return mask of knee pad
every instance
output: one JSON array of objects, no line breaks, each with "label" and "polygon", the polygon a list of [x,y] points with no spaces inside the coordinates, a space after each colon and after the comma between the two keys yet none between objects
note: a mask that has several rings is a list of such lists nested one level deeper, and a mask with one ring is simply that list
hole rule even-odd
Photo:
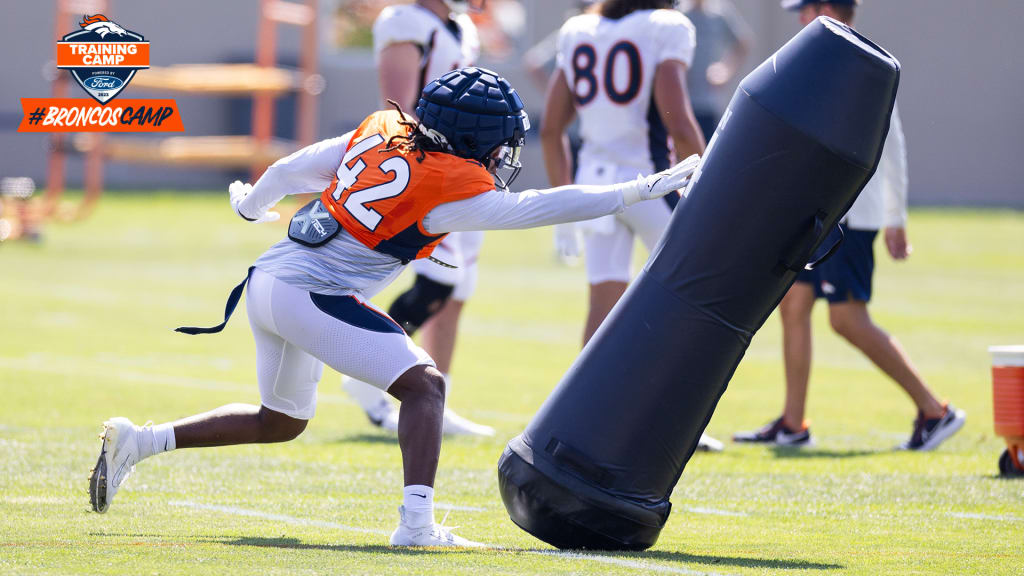
[{"label": "knee pad", "polygon": [[389,315],[411,336],[434,314],[441,309],[454,290],[454,286],[437,282],[422,275],[417,275],[413,286],[394,301],[388,311]]}]

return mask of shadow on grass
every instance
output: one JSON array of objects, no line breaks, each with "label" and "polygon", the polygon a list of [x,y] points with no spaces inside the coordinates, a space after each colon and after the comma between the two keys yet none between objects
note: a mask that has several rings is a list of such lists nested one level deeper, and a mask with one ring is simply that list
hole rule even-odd
[{"label": "shadow on grass", "polygon": [[389,444],[396,445],[398,440],[396,435],[386,434],[360,433],[341,437],[330,442],[335,443],[341,443],[345,444],[352,443],[381,444]]},{"label": "shadow on grass", "polygon": [[870,456],[891,452],[891,450],[859,450],[855,449],[847,450],[830,450],[811,448],[805,448],[786,446],[771,446],[771,450],[777,458],[807,459],[822,458],[828,458],[832,459],[843,458],[850,458]]},{"label": "shadow on grass", "polygon": [[829,570],[844,569],[843,565],[824,563],[797,559],[789,560],[703,555],[666,551],[628,552],[601,552],[581,550],[576,551],[570,550],[565,551],[509,548],[472,549],[458,548],[434,549],[394,547],[383,545],[321,544],[303,542],[295,537],[235,537],[231,538],[206,538],[201,541],[234,546],[241,546],[356,553],[411,555],[450,554],[454,553],[469,554],[484,552],[501,552],[517,554],[535,554],[554,557],[565,556],[576,558],[591,556],[596,560],[612,558],[641,561],[659,561],[692,565],[696,564],[779,570]]},{"label": "shadow on grass", "polygon": [[[695,564],[778,570],[832,570],[845,569],[844,565],[825,563],[799,559],[777,559],[691,554],[686,552],[653,550],[642,552],[605,552],[594,555],[639,560],[656,560],[694,565]],[[589,551],[578,551],[582,555],[588,555]]]}]

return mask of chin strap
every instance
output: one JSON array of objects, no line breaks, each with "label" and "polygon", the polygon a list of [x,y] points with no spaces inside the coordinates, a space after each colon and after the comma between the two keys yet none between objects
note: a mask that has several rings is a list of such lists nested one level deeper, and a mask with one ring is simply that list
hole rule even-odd
[{"label": "chin strap", "polygon": [[428,260],[437,264],[445,268],[454,269],[458,268],[458,266],[452,265],[444,262],[432,256],[427,257]]}]

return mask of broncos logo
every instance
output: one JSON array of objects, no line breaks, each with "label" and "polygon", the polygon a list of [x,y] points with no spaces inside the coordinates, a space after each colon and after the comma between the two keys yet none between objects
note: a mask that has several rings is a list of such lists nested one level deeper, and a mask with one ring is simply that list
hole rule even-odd
[{"label": "broncos logo", "polygon": [[79,25],[86,30],[94,32],[98,34],[103,38],[112,33],[121,36],[126,36],[127,31],[101,14],[97,14],[92,16],[84,16],[82,21]]}]

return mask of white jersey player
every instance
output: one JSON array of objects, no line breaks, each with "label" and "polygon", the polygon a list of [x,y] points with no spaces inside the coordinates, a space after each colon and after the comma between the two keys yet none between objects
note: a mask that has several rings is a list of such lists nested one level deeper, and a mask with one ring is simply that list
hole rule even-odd
[{"label": "white jersey player", "polygon": [[[595,12],[572,17],[562,26],[558,41],[557,68],[549,86],[541,135],[550,184],[606,184],[670,166],[674,155],[679,158],[703,152],[705,143],[689,103],[685,79],[696,46],[695,28],[681,12],[672,9],[672,0],[608,0]],[[585,345],[625,290],[630,280],[634,238],[638,236],[651,251],[667,226],[678,195],[668,195],[663,201],[637,205],[621,213],[577,225],[569,224],[556,228],[556,245],[564,257],[578,256],[578,230],[584,231],[585,261],[590,290],[590,307],[584,333]],[[574,178],[571,172],[565,131],[575,115],[579,115],[581,144]],[[704,448],[720,448],[721,444],[707,437]]]},{"label": "white jersey player", "polygon": [[[464,11],[466,2],[446,2],[442,0],[419,0],[415,3],[389,6],[382,10],[373,26],[374,53],[378,66],[382,101],[393,100],[409,113],[415,109],[420,92],[427,83],[454,69],[471,65],[478,58],[480,45],[475,25]],[[413,261],[412,268],[416,275],[413,287],[398,297],[387,311],[412,335],[422,326],[421,338],[424,348],[434,357],[441,372],[448,378],[453,354],[458,321],[462,305],[474,292],[477,281],[477,259],[483,239],[483,231],[451,233],[435,250],[433,258]],[[362,407],[372,423],[392,431],[397,430],[398,410],[382,391],[359,380],[345,379],[344,388]],[[493,428],[472,423],[448,408],[445,415],[445,434],[493,435]]]}]

